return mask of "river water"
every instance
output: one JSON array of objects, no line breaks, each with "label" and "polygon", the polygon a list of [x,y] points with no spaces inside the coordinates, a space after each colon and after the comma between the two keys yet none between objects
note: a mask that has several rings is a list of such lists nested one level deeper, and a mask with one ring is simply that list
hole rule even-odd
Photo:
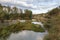
[{"label": "river water", "polygon": [[47,30],[46,30],[41,22],[32,22],[32,23],[41,25],[42,28],[45,29],[45,32],[37,32],[25,30],[17,33],[12,33],[7,40],[43,40],[44,36],[46,36],[48,34]]}]

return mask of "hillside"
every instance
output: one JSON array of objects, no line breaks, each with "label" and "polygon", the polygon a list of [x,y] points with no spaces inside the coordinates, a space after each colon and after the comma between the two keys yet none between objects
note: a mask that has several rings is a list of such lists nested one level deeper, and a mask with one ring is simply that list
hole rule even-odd
[{"label": "hillside", "polygon": [[[49,34],[46,38],[46,40],[60,40],[60,9],[58,8],[56,8],[48,12],[48,16],[46,16],[47,18],[47,22],[46,20],[45,26],[49,33]],[[44,38],[44,40],[45,40],[45,39]]]},{"label": "hillside", "polygon": [[46,16],[49,14],[43,13],[39,14],[34,14],[32,18],[32,19],[36,19],[36,21],[40,22],[44,22],[43,23],[47,21]]}]

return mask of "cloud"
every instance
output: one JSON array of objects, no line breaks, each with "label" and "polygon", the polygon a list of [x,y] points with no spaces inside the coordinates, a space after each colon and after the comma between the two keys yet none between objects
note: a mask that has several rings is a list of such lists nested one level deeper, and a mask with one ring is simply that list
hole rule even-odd
[{"label": "cloud", "polygon": [[28,7],[32,8],[36,8],[38,7],[32,4],[27,4],[27,1],[26,3],[27,0],[2,0],[4,1],[0,0],[0,2],[5,3],[14,4],[16,7],[16,5],[20,5],[26,7],[30,8]]},{"label": "cloud", "polygon": [[[33,13],[34,11],[38,13],[41,12],[39,13],[46,12],[49,10],[51,10],[51,9],[56,7],[60,5],[60,0],[0,0],[0,4],[1,3],[4,5],[14,6],[19,7],[23,9],[27,9],[34,10]],[[45,10],[47,11],[44,11]]]}]

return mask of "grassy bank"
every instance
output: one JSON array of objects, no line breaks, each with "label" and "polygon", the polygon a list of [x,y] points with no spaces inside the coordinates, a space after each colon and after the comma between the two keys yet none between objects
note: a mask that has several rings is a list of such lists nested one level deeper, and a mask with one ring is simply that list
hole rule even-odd
[{"label": "grassy bank", "polygon": [[40,27],[42,26],[39,25],[26,22],[24,23],[17,22],[16,24],[13,24],[9,26],[0,28],[0,38],[6,38],[12,33],[18,33],[20,31],[27,30],[31,30],[37,32],[44,32],[44,29]]}]

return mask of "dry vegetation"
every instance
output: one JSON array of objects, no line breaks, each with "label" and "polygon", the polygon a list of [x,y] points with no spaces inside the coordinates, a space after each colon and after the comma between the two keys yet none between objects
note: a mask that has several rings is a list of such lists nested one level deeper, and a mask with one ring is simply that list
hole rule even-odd
[{"label": "dry vegetation", "polygon": [[48,20],[45,24],[45,26],[49,33],[49,35],[47,37],[46,36],[44,40],[60,40],[60,9],[58,8],[56,8],[54,9],[49,12],[48,13],[47,20]]}]

